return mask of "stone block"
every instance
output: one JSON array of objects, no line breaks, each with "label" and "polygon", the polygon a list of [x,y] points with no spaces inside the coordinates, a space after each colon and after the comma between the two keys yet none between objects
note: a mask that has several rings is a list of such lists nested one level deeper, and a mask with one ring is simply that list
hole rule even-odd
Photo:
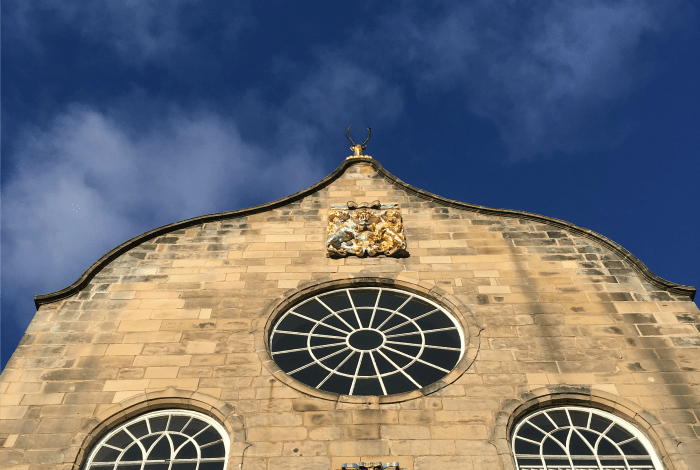
[{"label": "stone block", "polygon": [[334,441],[330,443],[329,450],[331,454],[337,456],[388,455],[389,451],[389,445],[387,441],[381,440],[366,440],[348,441],[342,440],[340,441]]},{"label": "stone block", "polygon": [[486,425],[445,425],[441,426],[430,426],[431,437],[434,439],[466,439],[470,440],[479,439],[486,439],[488,438]]},{"label": "stone block", "polygon": [[307,438],[308,433],[306,428],[302,427],[270,426],[272,427],[249,428],[247,432],[247,441],[262,441],[273,442],[294,441],[303,440]]},{"label": "stone block", "polygon": [[273,457],[269,459],[269,470],[330,470],[330,460],[326,457],[321,456],[307,457],[286,457]]}]

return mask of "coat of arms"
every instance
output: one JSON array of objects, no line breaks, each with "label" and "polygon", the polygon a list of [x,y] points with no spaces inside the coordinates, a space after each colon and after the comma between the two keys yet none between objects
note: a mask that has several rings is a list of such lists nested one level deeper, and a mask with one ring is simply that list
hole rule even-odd
[{"label": "coat of arms", "polygon": [[328,216],[327,237],[327,257],[345,257],[350,255],[361,256],[375,256],[380,255],[400,257],[407,256],[406,245],[401,214],[398,204],[382,205],[379,200],[371,203],[360,203],[348,202],[347,206],[341,206],[331,205]]}]

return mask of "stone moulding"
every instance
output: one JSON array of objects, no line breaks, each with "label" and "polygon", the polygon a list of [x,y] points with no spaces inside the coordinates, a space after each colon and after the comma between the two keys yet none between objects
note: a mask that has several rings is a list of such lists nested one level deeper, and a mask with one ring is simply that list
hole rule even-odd
[{"label": "stone moulding", "polygon": [[343,463],[341,469],[344,470],[405,470],[400,468],[399,462],[395,462],[382,464],[382,462],[371,462],[367,463],[363,462],[356,463]]},{"label": "stone moulding", "polygon": [[363,203],[357,204],[351,201],[345,206],[331,205],[328,215],[327,238],[327,256],[334,258],[345,257],[350,255],[363,256],[373,256],[382,255],[400,257],[407,256],[405,238],[400,208],[397,204],[383,205],[377,200],[371,203]]},{"label": "stone moulding", "polygon": [[[254,323],[255,351],[265,368],[279,381],[303,393],[317,398],[344,403],[364,404],[370,407],[388,403],[398,403],[427,396],[453,383],[471,367],[477,356],[480,345],[480,329],[470,309],[456,297],[435,286],[414,280],[407,281],[384,276],[382,277],[359,277],[343,279],[324,279],[313,281],[286,292],[270,303]],[[391,395],[369,396],[342,395],[317,389],[306,385],[283,372],[272,358],[269,349],[269,334],[276,321],[289,307],[315,295],[332,290],[352,287],[376,287],[393,288],[421,295],[443,306],[459,323],[464,333],[465,350],[461,358],[450,372],[439,380],[420,389]]]},{"label": "stone moulding", "polygon": [[268,203],[244,209],[205,215],[169,224],[143,233],[121,244],[100,258],[91,266],[72,284],[60,290],[35,296],[35,305],[37,309],[42,305],[62,300],[72,296],[88,285],[92,278],[111,262],[131,249],[145,242],[167,233],[205,223],[248,216],[279,208],[308,196],[324,188],[340,177],[348,167],[358,164],[370,164],[388,181],[407,192],[448,207],[471,211],[479,214],[524,219],[543,223],[566,230],[576,235],[592,240],[613,252],[637,271],[641,277],[656,287],[675,294],[686,296],[693,300],[696,293],[696,287],[682,285],[666,280],[654,274],[634,255],[617,243],[598,233],[562,220],[522,211],[503,209],[497,209],[451,200],[428,192],[407,184],[385,170],[378,161],[371,158],[360,157],[342,161],[336,170],[314,185],[291,195]]},{"label": "stone moulding", "polygon": [[678,442],[668,437],[658,419],[640,406],[625,398],[602,390],[595,389],[588,385],[567,385],[551,385],[522,393],[519,399],[513,399],[503,402],[501,409],[496,415],[492,441],[506,468],[513,463],[510,437],[515,424],[521,417],[540,409],[562,406],[578,406],[606,411],[628,422],[641,431],[646,437],[664,466],[668,470],[675,470],[674,458],[678,453]]}]

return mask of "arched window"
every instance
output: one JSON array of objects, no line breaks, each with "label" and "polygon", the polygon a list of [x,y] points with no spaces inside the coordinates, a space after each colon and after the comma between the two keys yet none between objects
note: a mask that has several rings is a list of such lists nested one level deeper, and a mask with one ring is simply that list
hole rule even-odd
[{"label": "arched window", "polygon": [[515,427],[512,436],[512,447],[516,464],[518,470],[662,470],[659,460],[646,438],[632,425],[611,414],[599,410],[576,407],[561,407],[537,411],[521,419]]},{"label": "arched window", "polygon": [[84,467],[85,470],[224,470],[228,455],[229,445],[226,430],[213,419],[201,414],[184,410],[167,410],[145,414],[129,421],[112,430],[94,446]]}]

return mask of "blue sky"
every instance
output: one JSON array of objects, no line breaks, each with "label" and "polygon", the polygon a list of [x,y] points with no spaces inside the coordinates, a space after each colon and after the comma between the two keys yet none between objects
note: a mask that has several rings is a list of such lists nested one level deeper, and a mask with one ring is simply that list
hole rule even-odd
[{"label": "blue sky", "polygon": [[355,140],[364,140],[367,125],[374,128],[368,151],[401,180],[446,197],[485,206],[523,210],[559,218],[604,234],[632,252],[657,275],[680,284],[700,286],[699,202],[700,90],[700,6],[684,0],[630,0],[418,2],[270,2],[171,0],[34,0],[5,0],[2,5],[2,367],[6,363],[35,312],[32,296],[67,287],[100,256],[127,239],[158,226],[202,214],[238,209],[281,197],[309,186],[331,172],[349,153],[344,128],[352,124]]}]

